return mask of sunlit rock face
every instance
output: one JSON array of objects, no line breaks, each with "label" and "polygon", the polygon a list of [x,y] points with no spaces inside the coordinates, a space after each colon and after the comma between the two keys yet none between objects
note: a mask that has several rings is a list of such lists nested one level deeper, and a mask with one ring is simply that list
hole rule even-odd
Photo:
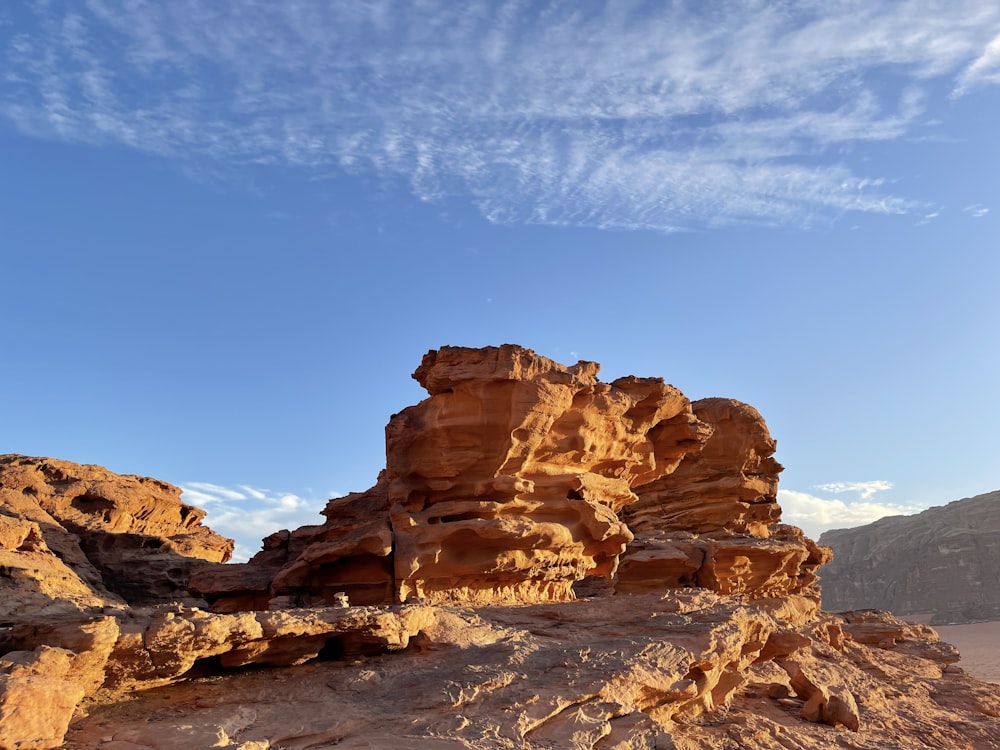
[{"label": "sunlit rock face", "polygon": [[428,399],[393,416],[387,428],[387,473],[399,600],[494,602],[554,601],[573,598],[572,583],[588,576],[613,576],[621,553],[632,535],[617,513],[637,499],[632,489],[673,470],[687,454],[700,449],[709,432],[694,415],[685,396],[660,379],[626,377],[605,385],[596,379],[598,364],[585,361],[569,368],[515,345],[477,349],[448,347],[428,353],[413,376],[431,393]]},{"label": "sunlit rock face", "polygon": [[637,488],[638,501],[623,510],[623,517],[634,533],[686,531],[696,533],[723,532],[728,535],[743,534],[764,538],[768,536],[770,527],[780,520],[780,508],[777,502],[778,477],[783,467],[772,457],[777,447],[763,418],[754,407],[732,399],[710,398],[693,402],[692,407],[698,419],[712,427],[712,433],[701,451],[689,453],[674,471]]},{"label": "sunlit rock face", "polygon": [[817,568],[829,559],[829,551],[816,545],[795,528],[778,523],[781,511],[777,501],[778,476],[783,467],[771,457],[777,447],[762,417],[752,406],[731,399],[709,398],[692,403],[694,414],[713,431],[701,451],[688,454],[674,471],[636,489],[638,501],[624,508],[621,516],[635,535],[622,558],[614,588],[617,593],[644,593],[676,587],[695,586],[725,594],[766,597],[802,594],[818,600]]},{"label": "sunlit rock face", "polygon": [[369,490],[330,500],[322,512],[327,518],[326,523],[277,532],[263,539],[263,549],[245,564],[205,567],[192,576],[188,588],[206,599],[216,612],[333,605],[345,597],[356,605],[390,603],[394,600],[395,584],[392,563],[393,540],[389,523],[388,500],[384,481],[380,481]]},{"label": "sunlit rock face", "polygon": [[206,512],[180,501],[181,489],[154,479],[116,474],[98,466],[84,465],[56,459],[8,455],[0,456],[0,561],[9,554],[12,574],[3,581],[11,591],[0,603],[0,612],[15,612],[24,606],[63,609],[69,604],[76,608],[167,600],[187,596],[187,580],[193,568],[205,561],[222,562],[230,557],[234,543],[200,524]]},{"label": "sunlit rock face", "polygon": [[0,748],[23,750],[220,747],[461,747],[678,748],[924,747],[929,735],[942,747],[1000,747],[1000,692],[953,667],[959,655],[929,628],[901,621],[884,612],[822,613],[815,572],[831,553],[779,521],[774,443],[757,411],[734,400],[709,399],[693,404],[660,379],[625,378],[601,384],[594,363],[565,367],[519,346],[444,349],[429,352],[415,374],[429,398],[393,416],[387,429],[387,466],[371,489],[329,501],[322,524],[271,533],[250,563],[222,566],[232,544],[200,526],[202,512],[181,503],[172,485],[49,459],[0,456]]},{"label": "sunlit rock face", "polygon": [[705,399],[692,405],[680,391],[657,378],[624,377],[607,384],[597,380],[598,364],[585,361],[569,368],[516,345],[477,349],[447,347],[427,353],[413,377],[427,389],[429,398],[394,415],[386,429],[387,466],[373,489],[329,501],[325,524],[276,533],[264,540],[264,550],[245,565],[203,570],[190,583],[218,612],[332,604],[343,594],[358,605],[410,601],[491,604],[555,601],[611,593],[648,593],[692,585],[722,593],[762,597],[796,593],[817,597],[815,569],[828,557],[794,528],[778,525],[777,482],[781,466],[772,457],[776,446],[757,410],[732,399]]}]

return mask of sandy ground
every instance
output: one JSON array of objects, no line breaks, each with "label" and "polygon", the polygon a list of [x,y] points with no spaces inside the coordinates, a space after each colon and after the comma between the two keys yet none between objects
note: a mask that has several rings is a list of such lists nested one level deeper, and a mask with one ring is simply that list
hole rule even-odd
[{"label": "sandy ground", "polygon": [[959,649],[962,658],[958,665],[974,676],[984,680],[1000,683],[1000,621],[969,624],[941,626],[932,626],[939,634],[941,639],[954,645]]}]

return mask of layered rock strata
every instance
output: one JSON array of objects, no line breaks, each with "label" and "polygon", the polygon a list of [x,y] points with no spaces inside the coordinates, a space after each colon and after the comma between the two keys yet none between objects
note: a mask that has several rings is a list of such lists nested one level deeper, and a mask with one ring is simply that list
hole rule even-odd
[{"label": "layered rock strata", "polygon": [[631,534],[617,513],[637,499],[633,489],[672,471],[689,452],[700,450],[709,430],[693,415],[688,399],[658,378],[623,377],[609,384],[597,381],[598,364],[585,361],[568,368],[523,348],[508,346],[478,350],[450,347],[428,353],[413,376],[430,394],[430,398],[393,416],[386,430],[387,474],[391,524],[395,543],[395,574],[399,600],[491,602],[560,601],[573,598],[572,584],[587,576],[612,577]]},{"label": "layered rock strata", "polygon": [[[930,630],[877,611],[821,613],[815,572],[829,552],[778,521],[774,445],[759,414],[739,402],[712,399],[694,405],[659,379],[624,378],[602,385],[593,362],[564,367],[517,346],[477,350],[447,348],[429,353],[415,374],[430,398],[394,416],[387,430],[387,467],[372,489],[330,501],[322,524],[271,534],[250,564],[222,566],[232,544],[200,526],[201,512],[184,505],[171,485],[58,461],[7,456],[0,461],[0,585],[10,600],[0,622],[0,749],[167,750],[210,747],[250,750],[323,748],[490,748],[563,747],[584,750],[743,748],[1000,747],[1000,688],[974,681],[953,665],[959,656]],[[145,579],[151,592],[138,596],[137,581]],[[204,567],[189,577],[191,560]]]},{"label": "layered rock strata", "polygon": [[769,536],[770,528],[780,521],[780,508],[777,501],[779,475],[783,468],[773,457],[776,446],[763,418],[754,407],[732,399],[709,398],[693,402],[692,410],[697,418],[711,427],[712,433],[700,451],[688,453],[674,470],[638,488],[638,500],[624,509],[623,517],[634,534],[641,535],[675,532],[742,534],[764,538]]},{"label": "layered rock strata", "polygon": [[699,586],[723,593],[768,596],[805,592],[817,598],[815,569],[826,559],[824,551],[790,527],[780,526],[776,492],[780,466],[772,457],[776,445],[757,410],[732,399],[705,399],[693,405],[675,388],[656,378],[625,377],[608,384],[597,381],[598,364],[585,361],[569,368],[520,347],[508,345],[481,349],[450,347],[428,353],[414,375],[431,397],[393,416],[386,430],[387,468],[374,488],[329,502],[326,523],[266,538],[263,551],[244,566],[202,571],[190,583],[217,611],[331,603],[340,592],[360,604],[418,601],[492,604],[568,600],[577,595],[661,591],[668,587]]},{"label": "layered rock strata", "polygon": [[672,472],[636,488],[637,501],[623,508],[622,517],[636,536],[622,557],[614,587],[617,593],[661,592],[665,586],[696,586],[727,594],[767,597],[803,594],[819,599],[816,570],[829,559],[829,551],[803,536],[797,528],[780,524],[780,508],[777,502],[778,477],[783,468],[773,457],[776,445],[760,413],[751,406],[731,399],[709,398],[692,403],[694,415],[712,431],[701,451],[688,453]]},{"label": "layered rock strata", "polygon": [[835,552],[834,560],[823,570],[823,602],[828,609],[888,609],[901,614],[927,617],[934,624],[1000,620],[1000,490],[932,508],[912,516],[887,517],[866,526],[823,533],[821,543],[830,545]]},{"label": "layered rock strata", "polygon": [[26,610],[44,612],[170,600],[187,595],[187,582],[192,570],[205,562],[225,562],[232,553],[234,543],[201,524],[206,512],[180,501],[180,489],[159,480],[115,474],[99,466],[83,465],[55,459],[0,455],[0,564],[8,574],[0,577],[0,591],[7,593],[0,602],[0,619]]},{"label": "layered rock strata", "polygon": [[[797,599],[748,601],[694,590],[614,599],[504,607],[457,608],[438,604],[339,609],[313,610],[312,646],[372,630],[380,635],[337,660],[335,647],[302,666],[226,672],[220,660],[253,642],[255,622],[280,617],[291,623],[305,614],[292,611],[231,615],[180,613],[174,621],[143,622],[155,652],[169,661],[160,675],[178,671],[172,647],[192,648],[198,657],[189,676],[121,703],[110,692],[96,696],[72,723],[63,746],[69,750],[184,750],[198,746],[239,750],[301,750],[330,747],[369,750],[572,748],[576,750],[677,750],[872,749],[924,750],[927,746],[986,749],[1000,746],[1000,687],[977,682],[949,663],[954,658],[929,631],[912,630],[885,613],[865,613],[868,629],[898,634],[869,643],[854,639],[843,617],[816,613],[815,604]],[[373,654],[379,640],[391,653]]]}]

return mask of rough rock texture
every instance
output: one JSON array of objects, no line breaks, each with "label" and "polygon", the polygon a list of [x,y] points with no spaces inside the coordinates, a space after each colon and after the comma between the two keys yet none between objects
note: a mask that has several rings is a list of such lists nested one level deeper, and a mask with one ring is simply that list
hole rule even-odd
[{"label": "rough rock texture", "polygon": [[381,481],[368,491],[330,500],[322,512],[327,518],[326,524],[302,527],[294,531],[281,530],[264,539],[262,550],[247,563],[204,567],[191,577],[188,588],[206,598],[214,611],[225,612],[301,606],[323,606],[337,603],[341,595],[347,595],[352,603],[362,605],[394,602],[393,545],[386,483]]},{"label": "rough rock texture", "polygon": [[692,403],[694,415],[712,428],[712,433],[701,451],[689,453],[673,471],[637,489],[638,501],[624,509],[623,517],[636,535],[675,531],[701,533],[721,531],[728,535],[743,534],[760,537],[769,537],[769,528],[780,521],[780,508],[777,502],[778,477],[783,467],[772,457],[777,447],[760,413],[751,406],[731,399],[709,398]]},{"label": "rough rock texture", "polygon": [[866,526],[823,533],[820,541],[834,549],[834,560],[822,570],[823,602],[827,609],[888,609],[901,615],[929,615],[931,623],[940,624],[1000,619],[1000,490],[936,507],[913,516],[884,518]]},{"label": "rough rock texture", "polygon": [[232,552],[233,542],[200,525],[205,512],[180,501],[180,489],[160,481],[141,477],[117,475],[101,467],[47,458],[0,455],[0,565],[7,574],[0,576],[0,620],[27,609],[42,612],[168,600],[186,595],[187,579],[192,569],[205,561],[224,562]]},{"label": "rough rock texture", "polygon": [[414,375],[431,397],[393,416],[386,430],[387,468],[372,490],[329,501],[326,524],[273,535],[248,564],[204,569],[189,584],[219,612],[333,603],[341,592],[360,605],[409,601],[493,604],[567,600],[613,587],[626,594],[694,585],[725,593],[765,596],[805,592],[817,598],[815,569],[826,560],[826,553],[791,527],[776,525],[781,513],[775,498],[780,465],[771,457],[776,447],[760,414],[750,406],[728,399],[706,399],[694,405],[661,379],[626,377],[607,385],[596,380],[597,363],[583,362],[568,368],[518,346],[477,349],[447,347],[428,353]]},{"label": "rough rock texture", "polygon": [[622,557],[614,587],[619,594],[660,591],[665,586],[700,586],[720,593],[764,597],[803,594],[819,599],[816,570],[829,559],[829,552],[803,536],[797,528],[779,524],[781,510],[777,503],[778,476],[783,467],[772,458],[776,445],[761,415],[753,407],[731,399],[711,398],[692,403],[696,417],[713,430],[701,451],[687,454],[674,471],[635,489],[639,500],[623,509],[622,517],[636,536]]},{"label": "rough rock texture", "polygon": [[386,431],[387,473],[391,523],[395,541],[395,571],[399,600],[464,601],[485,603],[564,600],[572,598],[572,583],[587,576],[612,576],[631,533],[616,514],[637,499],[632,490],[674,469],[686,454],[700,449],[709,431],[693,416],[688,399],[661,379],[626,377],[605,385],[595,378],[599,365],[587,361],[568,368],[520,347],[507,346],[477,350],[449,347],[429,352],[413,376],[432,396],[392,417]]},{"label": "rough rock texture", "polygon": [[[582,750],[741,749],[999,748],[1000,687],[975,681],[940,657],[932,631],[915,631],[871,645],[853,639],[843,617],[815,613],[814,603],[799,599],[748,602],[703,591],[675,591],[664,597],[652,595],[590,600],[511,607],[458,608],[434,604],[342,609],[343,621],[326,610],[313,611],[320,638],[369,621],[393,652],[378,655],[373,648],[330,653],[297,667],[227,671],[220,661],[197,659],[193,677],[122,700],[109,690],[94,696],[73,721],[64,746],[73,750],[186,750],[195,746],[256,750],[354,749],[565,748]],[[298,618],[298,612],[215,615],[191,612],[170,621],[158,620],[154,643],[198,648],[201,655],[226,649],[225,628],[244,622],[235,641],[254,643],[250,623],[275,616]],[[868,625],[903,633],[907,626],[884,613],[868,613]]]},{"label": "rough rock texture", "polygon": [[[183,505],[170,485],[47,459],[4,458],[0,475],[0,584],[9,601],[0,626],[0,750],[166,750],[215,747],[248,750],[327,748],[569,748],[583,750],[742,748],[1000,748],[1000,686],[977,682],[953,665],[959,655],[931,630],[878,611],[821,613],[815,571],[829,553],[777,519],[773,443],[756,412],[734,401],[705,402],[700,420],[680,393],[658,380],[627,378],[601,385],[592,362],[567,368],[516,347],[430,352],[416,374],[432,396],[394,417],[387,430],[387,468],[372,489],[329,502],[323,524],[272,534],[252,562],[234,567],[207,562],[189,579],[184,552],[221,560],[230,545],[199,526],[201,512]],[[683,482],[657,483],[673,470],[699,486],[708,508],[700,508]],[[627,527],[628,508],[644,496],[635,539]],[[138,580],[145,580],[155,596],[136,597]],[[692,456],[711,437],[706,458]]]}]

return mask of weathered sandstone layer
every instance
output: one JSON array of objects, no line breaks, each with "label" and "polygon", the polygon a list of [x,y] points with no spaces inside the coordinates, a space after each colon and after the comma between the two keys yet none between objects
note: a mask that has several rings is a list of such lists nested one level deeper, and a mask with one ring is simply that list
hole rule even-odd
[{"label": "weathered sandstone layer", "polygon": [[205,562],[225,562],[231,555],[234,543],[200,524],[206,512],[180,501],[181,489],[154,479],[114,474],[99,466],[82,465],[55,459],[0,455],[0,565],[7,574],[0,577],[0,619],[27,611],[38,613],[160,601],[186,596],[187,581],[192,569]]},{"label": "weathered sandstone layer", "polygon": [[321,524],[272,533],[249,564],[221,565],[232,545],[201,526],[202,512],[184,505],[171,485],[58,461],[10,456],[0,459],[0,584],[9,602],[0,621],[0,750],[174,750],[209,747],[255,750],[342,748],[570,748],[582,750],[741,748],[1000,748],[1000,688],[971,679],[953,664],[959,655],[931,630],[877,611],[820,612],[816,569],[829,553],[780,520],[774,444],[759,413],[738,401],[711,399],[693,404],[660,379],[623,378],[603,385],[592,362],[565,367],[518,346],[430,351],[415,374],[431,395],[392,418],[387,429],[387,466],[371,489],[329,501]]},{"label": "weathered sandstone layer", "polygon": [[866,526],[823,533],[820,542],[834,548],[835,559],[823,569],[823,603],[828,609],[882,608],[904,615],[924,615],[936,624],[1000,620],[1000,490],[932,508],[912,516],[887,517]]},{"label": "weathered sandstone layer", "polygon": [[427,353],[414,375],[431,397],[393,416],[386,430],[387,467],[375,488],[329,502],[325,524],[272,535],[249,564],[201,570],[189,584],[218,611],[333,603],[341,592],[358,604],[418,601],[491,604],[563,601],[607,589],[633,594],[694,585],[720,592],[756,596],[808,593],[818,599],[814,572],[827,554],[792,527],[781,526],[775,491],[781,466],[771,457],[776,447],[760,414],[752,407],[730,399],[706,399],[693,406],[681,392],[657,378],[624,377],[606,385],[597,379],[598,364],[585,361],[568,368],[521,347],[509,345],[480,349],[449,347]]}]

